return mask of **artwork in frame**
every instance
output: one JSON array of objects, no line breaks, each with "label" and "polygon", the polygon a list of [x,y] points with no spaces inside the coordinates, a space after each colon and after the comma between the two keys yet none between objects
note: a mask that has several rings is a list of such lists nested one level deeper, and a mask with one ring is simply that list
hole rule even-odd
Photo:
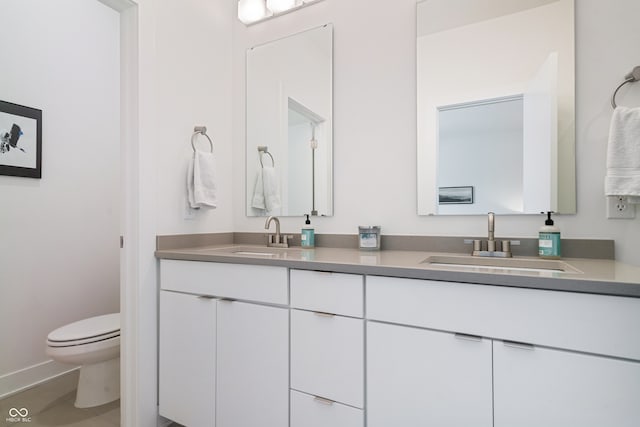
[{"label": "artwork in frame", "polygon": [[42,154],[42,111],[37,109],[0,100],[0,175],[4,175],[35,178],[41,178]]},{"label": "artwork in frame", "polygon": [[474,186],[463,186],[461,187],[439,187],[438,201],[440,205],[447,204],[474,204]]}]

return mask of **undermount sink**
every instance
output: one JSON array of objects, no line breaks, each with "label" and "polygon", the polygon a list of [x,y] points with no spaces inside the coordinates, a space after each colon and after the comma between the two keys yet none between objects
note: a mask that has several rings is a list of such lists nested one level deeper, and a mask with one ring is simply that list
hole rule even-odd
[{"label": "undermount sink", "polygon": [[274,257],[279,258],[300,257],[301,248],[282,248],[262,246],[233,246],[224,248],[208,249],[213,252],[244,256]]},{"label": "undermount sink", "polygon": [[542,272],[562,273],[575,274],[581,274],[582,272],[564,261],[558,260],[553,260],[522,258],[502,258],[484,257],[462,256],[447,256],[433,255],[420,262],[423,264],[428,264],[435,267],[457,267],[479,269],[491,269]]}]

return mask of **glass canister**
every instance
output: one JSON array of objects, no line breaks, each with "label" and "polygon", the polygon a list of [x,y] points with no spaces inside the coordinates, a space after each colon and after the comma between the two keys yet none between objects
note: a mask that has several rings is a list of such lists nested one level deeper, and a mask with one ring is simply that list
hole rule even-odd
[{"label": "glass canister", "polygon": [[380,226],[359,226],[359,240],[358,238],[359,245],[359,249],[364,250],[380,250],[380,242],[381,238],[380,234],[381,228]]}]

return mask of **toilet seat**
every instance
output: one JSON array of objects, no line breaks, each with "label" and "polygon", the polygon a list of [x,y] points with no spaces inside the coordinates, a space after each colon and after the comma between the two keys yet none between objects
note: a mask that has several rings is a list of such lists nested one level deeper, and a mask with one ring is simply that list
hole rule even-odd
[{"label": "toilet seat", "polygon": [[47,338],[47,345],[51,347],[69,347],[89,344],[111,339],[120,336],[120,317],[119,313],[114,313],[105,315],[93,317],[72,323],[52,331]]},{"label": "toilet seat", "polygon": [[75,340],[61,341],[55,341],[47,338],[47,345],[51,347],[67,347],[88,344],[119,337],[120,335],[120,331],[116,331],[111,333],[82,339]]}]

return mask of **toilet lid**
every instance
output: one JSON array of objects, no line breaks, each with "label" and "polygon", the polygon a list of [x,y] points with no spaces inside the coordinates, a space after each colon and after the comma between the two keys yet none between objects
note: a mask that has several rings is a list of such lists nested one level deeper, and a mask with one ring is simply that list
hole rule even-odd
[{"label": "toilet lid", "polygon": [[51,332],[47,337],[48,341],[61,343],[81,340],[83,341],[92,338],[104,338],[113,337],[119,335],[120,327],[120,313],[113,313],[89,318],[75,322],[59,328]]}]

